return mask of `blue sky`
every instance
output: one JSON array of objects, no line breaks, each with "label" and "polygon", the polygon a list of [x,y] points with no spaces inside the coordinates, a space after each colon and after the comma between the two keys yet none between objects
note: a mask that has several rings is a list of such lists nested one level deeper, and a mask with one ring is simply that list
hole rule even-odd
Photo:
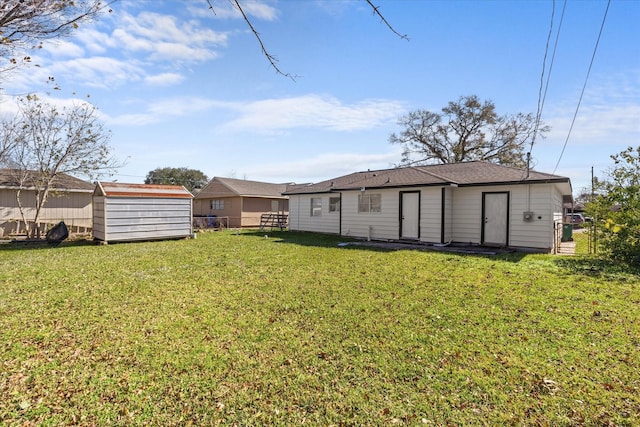
[{"label": "blue sky", "polygon": [[[141,183],[148,172],[158,167],[185,167],[199,169],[208,175],[276,182],[315,182],[356,171],[392,167],[400,161],[401,147],[388,144],[389,134],[401,131],[396,122],[399,117],[416,109],[438,110],[460,97],[474,94],[494,102],[499,114],[536,112],[544,56],[554,3],[550,1],[463,1],[375,0],[382,14],[409,42],[394,35],[363,0],[289,0],[241,1],[270,53],[278,58],[282,71],[296,76],[295,81],[277,74],[262,54],[255,37],[227,0],[212,0],[215,15],[205,0],[169,1],[119,0],[111,6],[112,12],[93,23],[81,25],[71,38],[50,42],[32,56],[34,65],[4,78],[0,112],[12,112],[11,97],[35,91],[60,103],[90,95],[111,132],[114,155],[126,163],[111,180]],[[613,164],[608,157],[640,142],[640,1],[612,0],[578,115],[562,159],[558,163],[587,73],[607,4],[603,1],[569,1],[566,6],[542,117],[553,130],[533,147],[534,169],[570,177],[575,194],[590,183],[591,166],[599,177]],[[556,1],[552,48],[564,2]],[[53,75],[59,90],[46,81]]]}]

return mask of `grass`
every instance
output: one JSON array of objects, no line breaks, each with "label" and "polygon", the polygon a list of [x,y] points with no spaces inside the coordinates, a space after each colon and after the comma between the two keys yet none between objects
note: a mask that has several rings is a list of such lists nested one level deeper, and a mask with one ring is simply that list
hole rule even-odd
[{"label": "grass", "polygon": [[523,255],[479,256],[435,252],[374,250],[356,246],[338,247],[339,238],[302,233],[215,233],[201,234],[194,240],[115,244],[107,246],[68,242],[56,248],[0,246],[0,424],[5,425],[368,425],[640,425],[640,281],[637,272],[584,256]]}]

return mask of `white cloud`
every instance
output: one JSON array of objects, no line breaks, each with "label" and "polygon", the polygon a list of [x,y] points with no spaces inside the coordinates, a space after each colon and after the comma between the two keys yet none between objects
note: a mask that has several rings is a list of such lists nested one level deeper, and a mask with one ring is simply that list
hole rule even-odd
[{"label": "white cloud", "polygon": [[179,43],[167,43],[154,44],[154,50],[150,57],[151,60],[168,61],[172,61],[174,60],[188,62],[199,62],[214,59],[218,57],[218,53],[205,47],[191,46]]},{"label": "white cloud", "polygon": [[211,108],[223,105],[228,105],[225,103],[221,103],[217,101],[204,98],[194,97],[183,97],[181,98],[173,98],[157,101],[149,105],[148,110],[149,111],[155,114],[160,118],[167,115],[172,116],[182,116],[198,112],[205,111]]},{"label": "white cloud", "polygon": [[277,10],[269,5],[263,2],[255,1],[248,1],[242,3],[243,9],[247,15],[255,17],[263,20],[272,21],[276,19],[278,14]]},{"label": "white cloud", "polygon": [[217,32],[206,28],[202,28],[197,21],[180,21],[176,17],[149,12],[143,12],[136,16],[124,15],[112,35],[115,43],[122,49],[133,52],[142,52],[148,54],[150,59],[161,61],[170,61],[179,60],[187,62],[198,62],[214,58],[218,56],[212,48],[226,46],[228,38],[227,33]]},{"label": "white cloud", "polygon": [[399,150],[376,154],[348,153],[328,153],[305,159],[293,161],[289,160],[279,163],[274,163],[261,166],[254,166],[250,168],[251,173],[249,179],[258,179],[252,177],[275,182],[284,182],[290,180],[297,182],[317,182],[359,171],[385,169],[393,167],[400,160],[401,154]]},{"label": "white cloud", "polygon": [[182,117],[187,115],[194,114],[214,108],[227,106],[230,104],[204,98],[192,97],[185,97],[181,98],[171,98],[153,102],[138,110],[144,111],[130,114],[123,114],[109,118],[109,123],[119,125],[141,126],[160,122],[175,117]]},{"label": "white cloud", "polygon": [[[620,139],[628,140],[630,144],[640,133],[640,104],[610,104],[608,105],[594,105],[581,108],[571,131],[570,139],[585,143],[598,143],[604,140],[615,139],[620,143]],[[573,112],[569,115],[567,110],[553,117],[548,121],[552,128],[547,138],[565,139],[571,127]]]},{"label": "white cloud", "polygon": [[[12,85],[17,88],[31,88],[42,85],[52,75],[59,81],[64,77],[70,77],[76,84],[97,87],[111,87],[126,83],[143,81],[155,85],[170,78],[172,84],[178,81],[177,77],[185,64],[191,64],[215,59],[219,55],[216,49],[226,47],[228,34],[203,27],[200,22],[192,20],[182,20],[177,17],[150,12],[144,12],[134,15],[123,13],[110,15],[108,20],[97,22],[94,27],[82,26],[72,39],[46,44],[44,49],[31,55],[33,64],[37,64],[39,68],[22,69],[12,77]],[[172,67],[161,77],[154,75],[149,75],[147,70],[153,70],[159,65]],[[111,30],[100,31],[106,22],[111,26]]]},{"label": "white cloud", "polygon": [[[234,119],[220,126],[219,130],[225,132],[243,132],[269,134],[279,133],[295,128],[312,128],[330,131],[346,132],[372,129],[392,122],[405,110],[401,102],[389,100],[367,100],[350,105],[344,104],[334,97],[321,97],[316,94],[293,98],[273,99],[244,103],[222,101],[197,97],[182,97],[165,99],[149,103],[144,109],[145,113],[125,114],[111,119],[120,124],[140,125],[162,121],[169,117],[184,116],[216,108],[232,114],[239,114],[239,118]],[[170,75],[159,75],[158,82],[166,78],[168,82],[174,77]]]},{"label": "white cloud", "polygon": [[307,95],[298,97],[264,100],[239,105],[240,117],[227,124],[225,128],[231,130],[239,130],[257,132],[271,132],[284,129],[299,128],[318,128],[334,131],[353,131],[374,128],[384,123],[388,123],[396,119],[406,109],[400,101],[386,100],[367,100],[348,105],[333,97],[324,97],[317,95]]},{"label": "white cloud", "polygon": [[155,86],[170,86],[179,84],[184,81],[185,77],[181,74],[175,73],[160,73],[162,74],[153,75],[145,77],[145,83]]},{"label": "white cloud", "polygon": [[[230,2],[221,1],[219,2],[213,1],[211,10],[209,7],[203,7],[199,4],[195,5],[189,4],[189,11],[192,16],[203,17],[207,17],[221,19],[243,19],[242,15],[238,9]],[[278,15],[278,10],[269,4],[274,2],[254,1],[242,1],[242,6],[244,11],[247,16],[263,20],[270,21],[277,19]]]},{"label": "white cloud", "polygon": [[[57,98],[41,94],[37,94],[38,101],[55,107],[60,110],[67,109],[71,109],[76,106],[89,105],[94,106],[88,99],[70,97],[64,98]],[[14,115],[20,111],[19,100],[23,97],[19,96],[0,96],[0,114],[3,115],[10,116]],[[96,115],[102,117],[100,111],[96,109]]]},{"label": "white cloud", "polygon": [[124,81],[129,82],[139,81],[143,78],[145,73],[143,69],[134,63],[108,57],[91,57],[89,58],[79,58],[68,61],[58,62],[49,67],[49,71],[56,76],[67,76],[74,80],[82,82],[88,86],[93,87],[102,87],[106,88],[117,85]]},{"label": "white cloud", "polygon": [[78,57],[83,56],[85,52],[82,47],[75,43],[64,40],[59,40],[48,49],[54,57]]},{"label": "white cloud", "polygon": [[547,140],[565,140],[571,128],[570,141],[575,144],[612,144],[633,145],[637,144],[637,136],[640,132],[640,75],[640,71],[627,71],[614,75],[596,76],[590,81],[584,94],[580,108],[572,129],[571,124],[578,100],[578,93],[572,103],[567,102],[550,107],[545,115],[550,118],[544,119],[552,128]]},{"label": "white cloud", "polygon": [[105,53],[109,47],[112,47],[113,43],[110,35],[104,32],[98,31],[97,29],[83,28],[76,34],[76,38],[90,53],[101,55]]}]

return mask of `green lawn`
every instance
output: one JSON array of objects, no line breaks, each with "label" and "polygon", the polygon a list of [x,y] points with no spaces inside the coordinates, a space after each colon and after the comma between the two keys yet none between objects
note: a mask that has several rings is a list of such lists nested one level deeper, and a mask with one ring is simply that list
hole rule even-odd
[{"label": "green lawn", "polygon": [[353,246],[338,247],[339,238],[300,233],[219,232],[200,234],[193,240],[98,245],[68,242],[56,248],[0,245],[0,425],[33,425],[325,425],[640,425],[640,279],[636,272],[587,256],[522,255],[480,256],[407,250],[385,251]]}]

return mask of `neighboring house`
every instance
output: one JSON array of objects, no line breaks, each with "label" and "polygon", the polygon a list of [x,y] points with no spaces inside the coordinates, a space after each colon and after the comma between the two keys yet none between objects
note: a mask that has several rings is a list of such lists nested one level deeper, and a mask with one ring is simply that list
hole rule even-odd
[{"label": "neighboring house", "polygon": [[[50,226],[63,220],[71,231],[87,231],[92,225],[92,212],[91,203],[94,184],[79,179],[66,174],[59,174],[54,181],[48,198],[41,210],[39,224],[43,232]],[[0,169],[0,237],[15,234],[23,233],[25,229],[23,220],[17,203],[16,194],[20,188],[17,178],[17,171],[10,169]],[[35,190],[27,186],[21,189],[21,201],[25,211],[27,221],[32,224],[35,217]],[[29,172],[36,175],[38,172]]]},{"label": "neighboring house", "polygon": [[256,227],[260,226],[261,215],[271,213],[288,214],[289,206],[288,197],[281,194],[287,189],[287,184],[278,184],[238,179],[214,177],[194,198],[194,217],[216,218],[216,223],[230,227]]},{"label": "neighboring house", "polygon": [[562,221],[564,203],[573,199],[570,178],[532,171],[528,175],[524,170],[483,162],[471,162],[411,167],[355,173],[307,186],[290,187],[284,194],[290,197],[289,229],[327,233],[368,239],[417,241],[436,244],[458,243],[528,248],[551,252],[557,243],[557,230]]},{"label": "neighboring house", "polygon": [[93,235],[94,239],[107,242],[168,239],[189,237],[192,233],[192,195],[184,186],[170,185],[137,184],[98,182],[93,193]]}]

